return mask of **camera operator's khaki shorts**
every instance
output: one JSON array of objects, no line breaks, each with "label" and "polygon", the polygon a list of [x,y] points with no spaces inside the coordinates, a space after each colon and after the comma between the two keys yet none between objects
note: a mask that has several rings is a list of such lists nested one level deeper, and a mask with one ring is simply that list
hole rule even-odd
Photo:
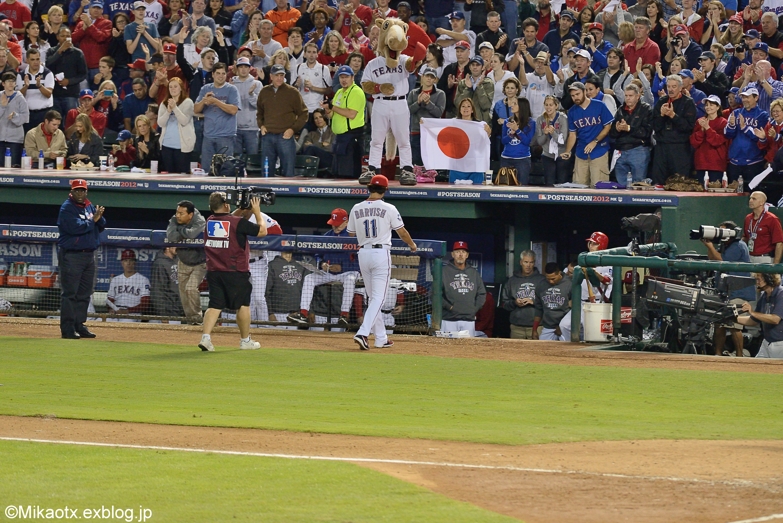
[{"label": "camera operator's khaki shorts", "polygon": [[[742,330],[745,326],[739,323],[733,322],[727,322],[720,325],[721,326],[729,329]],[[736,305],[742,305],[746,300],[739,298],[734,299],[730,300],[729,304]],[[755,309],[756,301],[748,301],[752,309]]]}]

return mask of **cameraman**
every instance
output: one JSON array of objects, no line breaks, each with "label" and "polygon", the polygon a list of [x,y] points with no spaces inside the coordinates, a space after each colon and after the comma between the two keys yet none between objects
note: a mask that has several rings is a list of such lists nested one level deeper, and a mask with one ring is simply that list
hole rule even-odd
[{"label": "cameraman", "polygon": [[764,340],[756,356],[758,358],[772,358],[783,359],[783,323],[781,319],[783,315],[783,288],[781,288],[781,276],[777,274],[767,274],[755,273],[756,287],[761,294],[754,308],[750,303],[744,303],[741,310],[749,314],[737,317],[737,322],[749,326],[761,325]]},{"label": "cameraman", "polygon": [[207,220],[204,239],[207,268],[207,279],[209,286],[209,305],[204,317],[202,337],[198,347],[203,351],[215,351],[211,339],[211,332],[223,309],[237,310],[236,316],[241,338],[240,349],[258,349],[261,345],[250,338],[250,307],[252,288],[249,264],[250,250],[248,236],[264,237],[267,233],[266,221],[262,217],[260,210],[260,199],[252,196],[250,208],[256,220],[255,224],[242,217],[244,210],[236,209],[232,215],[225,192],[213,192],[209,199],[210,208],[213,213]]},{"label": "cameraman", "polygon": [[688,65],[688,69],[699,69],[699,59],[702,54],[702,47],[695,42],[691,40],[689,30],[684,24],[679,24],[673,30],[673,34],[668,51],[664,58],[668,66],[677,56],[685,56]]},{"label": "cameraman", "polygon": [[[705,239],[700,240],[706,246],[709,260],[732,262],[750,262],[749,250],[747,244],[740,238],[721,239],[719,251],[713,242]],[[742,324],[731,322],[733,323],[716,326],[713,342],[714,352],[716,356],[722,355],[726,337],[726,329],[729,329],[738,357],[743,357],[743,347]],[[755,305],[755,290],[750,286],[742,289],[731,291],[728,297],[731,304],[741,305],[749,301],[751,305]],[[736,230],[738,226],[734,221],[724,221],[718,227],[722,229]],[[728,272],[729,275],[749,277],[751,273],[745,272]]]}]

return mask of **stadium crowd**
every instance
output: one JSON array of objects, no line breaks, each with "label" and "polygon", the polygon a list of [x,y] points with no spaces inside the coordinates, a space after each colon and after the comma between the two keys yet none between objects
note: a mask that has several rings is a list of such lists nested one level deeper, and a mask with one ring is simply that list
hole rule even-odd
[{"label": "stadium crowd", "polygon": [[549,0],[425,0],[419,1],[361,0],[136,0],[6,0],[0,3],[0,146],[17,166],[25,155],[51,164],[59,157],[96,165],[108,149],[116,167],[148,169],[157,161],[162,172],[189,172],[194,161],[208,172],[214,153],[261,157],[273,173],[293,177],[295,153],[318,157],[321,176],[358,178],[376,94],[367,95],[359,88],[366,63],[377,55],[380,21],[396,17],[408,24],[408,39],[427,45],[426,58],[409,79],[408,101],[414,163],[421,167],[420,119],[427,117],[483,121],[491,137],[491,160],[516,169],[522,183],[538,173],[547,185],[570,183],[593,186],[608,179],[663,184],[671,173],[727,181],[752,178],[770,164],[777,169],[783,164],[778,152],[783,133],[783,37],[774,0],[678,1],[567,0],[555,9]]}]

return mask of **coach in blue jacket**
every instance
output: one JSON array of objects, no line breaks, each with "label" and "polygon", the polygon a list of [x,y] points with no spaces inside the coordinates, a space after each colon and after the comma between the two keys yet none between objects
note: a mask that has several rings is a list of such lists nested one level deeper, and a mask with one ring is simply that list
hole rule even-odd
[{"label": "coach in blue jacket", "polygon": [[61,292],[61,303],[60,324],[62,339],[96,338],[95,334],[91,333],[85,326],[90,298],[93,290],[96,269],[93,252],[101,245],[99,235],[105,228],[104,207],[93,205],[87,198],[87,182],[83,179],[71,180],[71,191],[68,198],[61,206],[57,223],[59,229],[58,252]]}]

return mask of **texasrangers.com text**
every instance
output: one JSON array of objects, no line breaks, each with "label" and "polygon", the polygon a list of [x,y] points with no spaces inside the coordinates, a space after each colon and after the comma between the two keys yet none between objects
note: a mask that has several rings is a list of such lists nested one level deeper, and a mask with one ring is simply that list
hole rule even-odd
[{"label": "texasrangers.com text", "polygon": [[121,520],[127,522],[145,522],[152,519],[152,510],[141,506],[137,510],[133,508],[123,508],[112,506],[104,506],[80,509],[66,506],[61,508],[50,508],[37,505],[7,505],[3,514],[10,520],[100,520]]}]

